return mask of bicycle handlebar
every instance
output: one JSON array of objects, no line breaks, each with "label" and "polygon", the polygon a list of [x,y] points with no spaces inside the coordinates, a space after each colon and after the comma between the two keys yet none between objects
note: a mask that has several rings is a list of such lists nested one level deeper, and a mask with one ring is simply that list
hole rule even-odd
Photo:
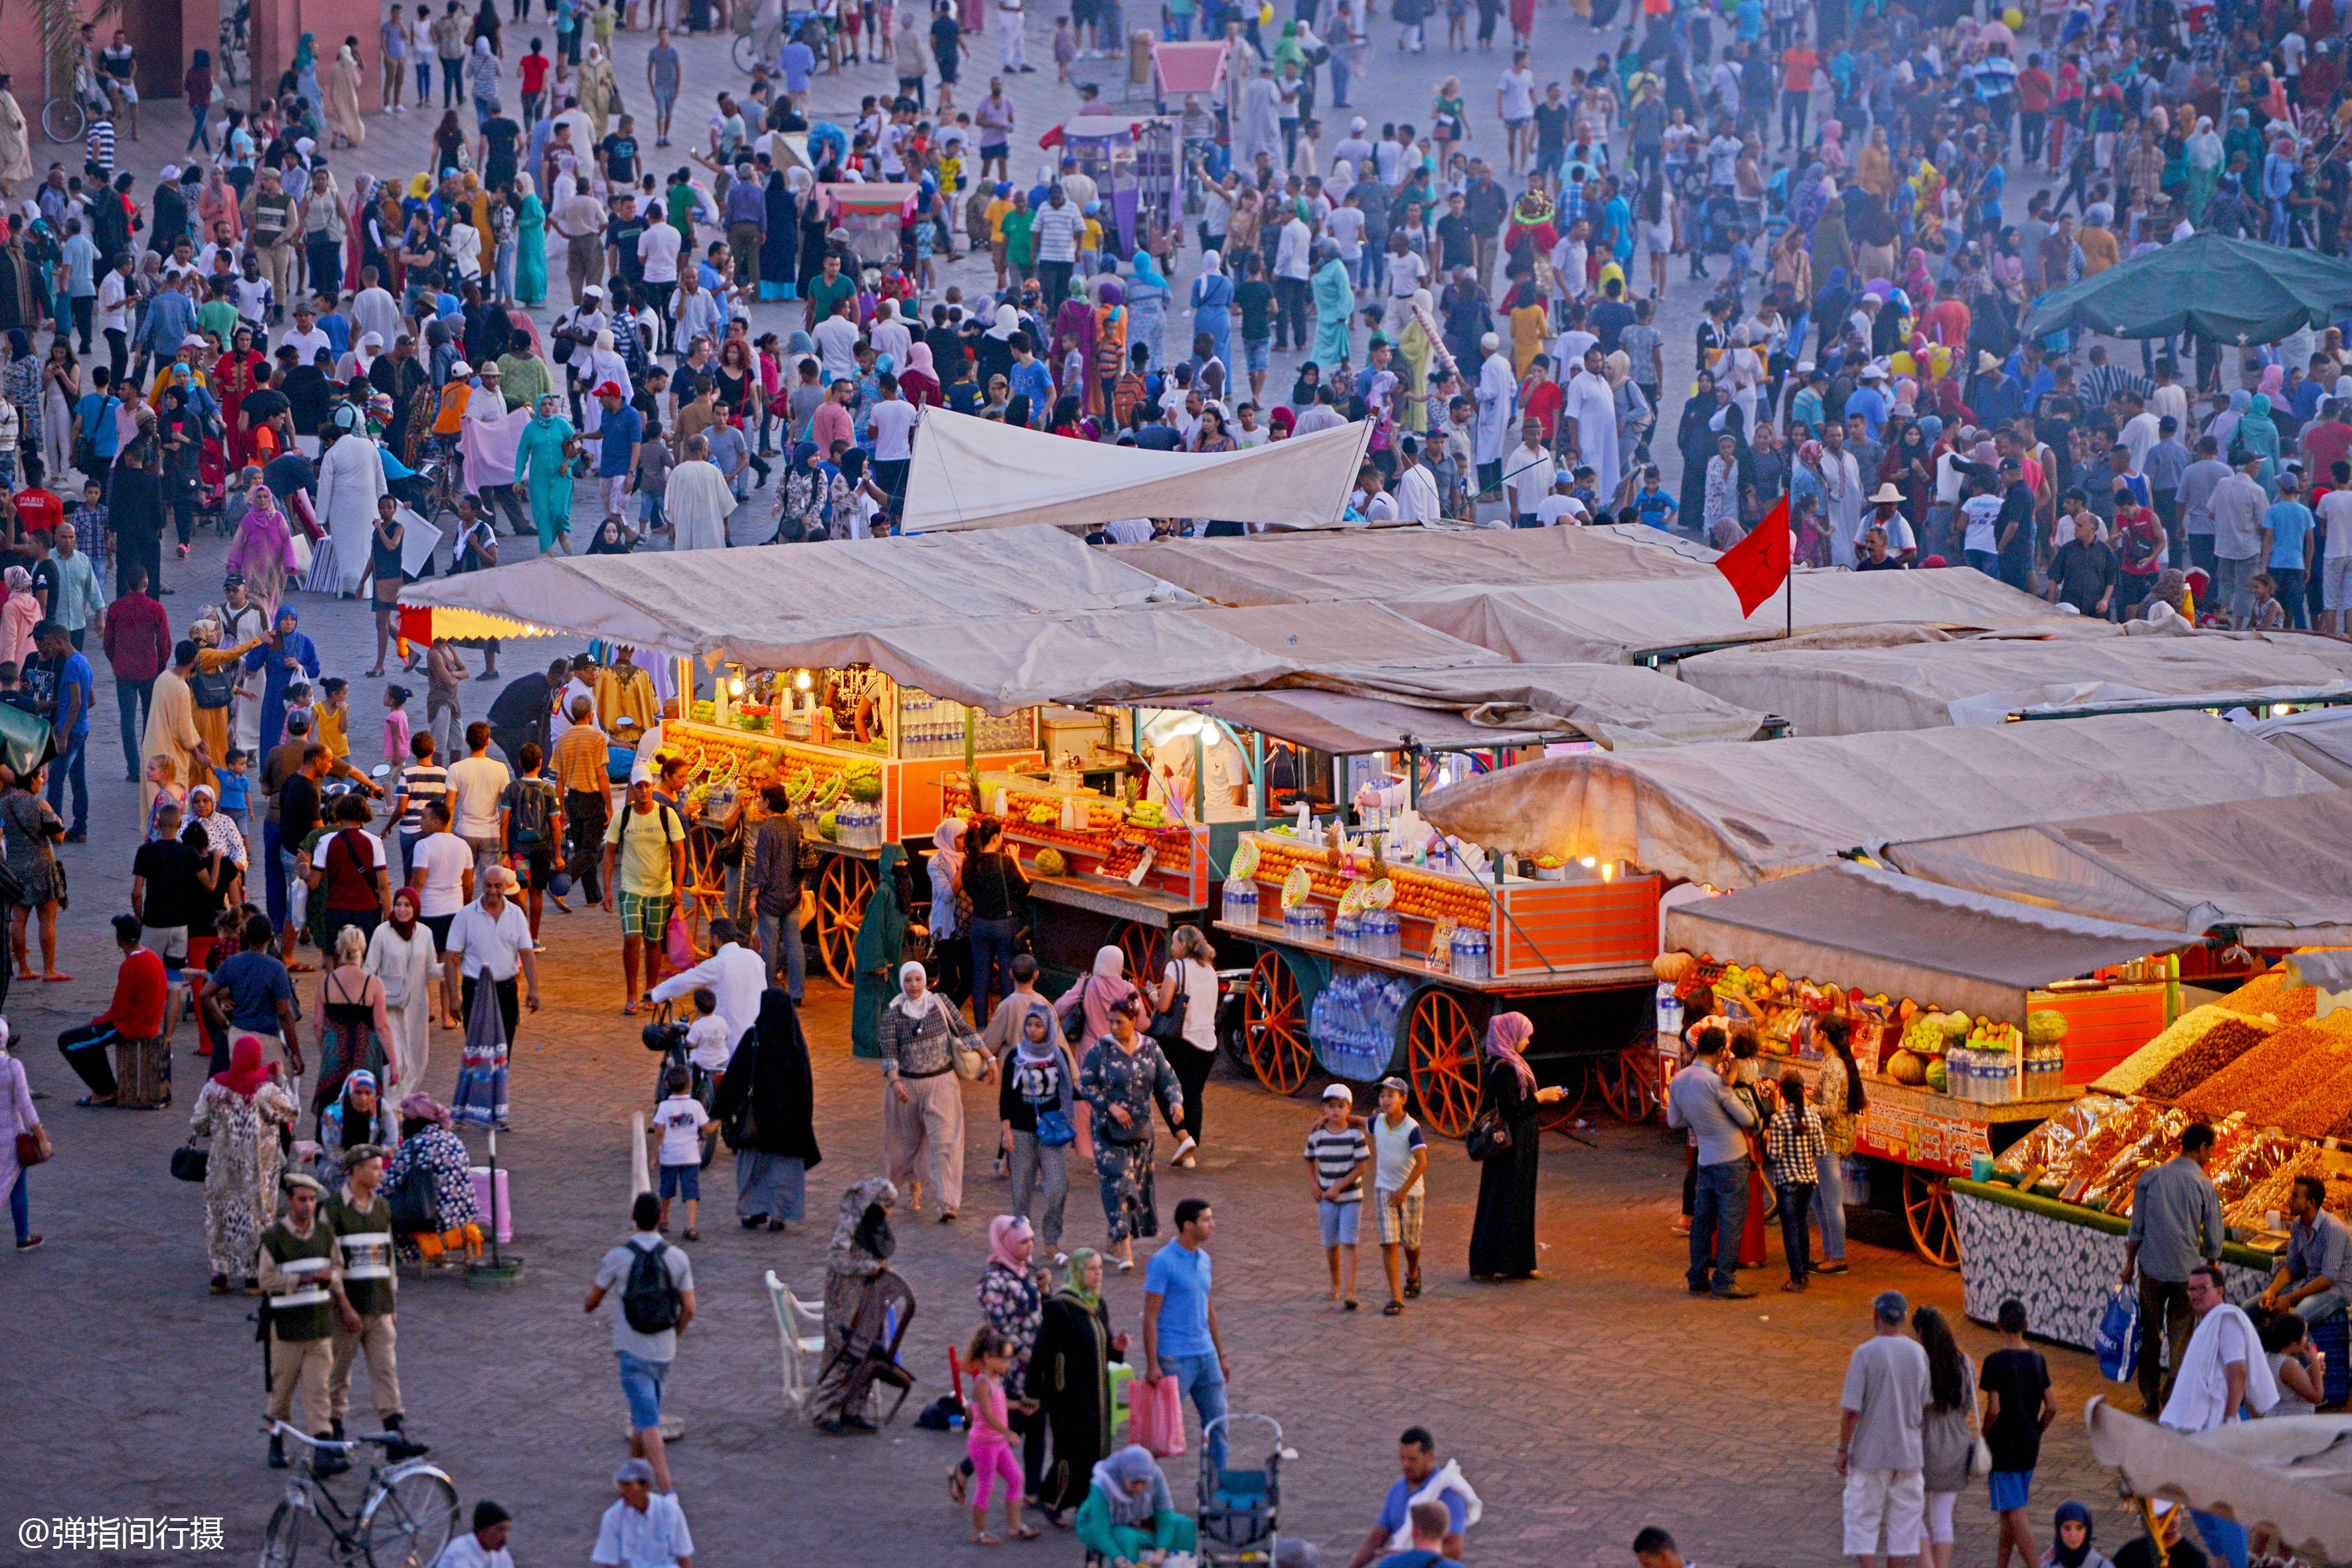
[{"label": "bicycle handlebar", "polygon": [[341,1439],[322,1437],[303,1432],[282,1420],[274,1420],[265,1425],[263,1431],[276,1437],[290,1437],[313,1448],[348,1453],[362,1444],[373,1444],[388,1447],[404,1440],[398,1434],[365,1435]]}]

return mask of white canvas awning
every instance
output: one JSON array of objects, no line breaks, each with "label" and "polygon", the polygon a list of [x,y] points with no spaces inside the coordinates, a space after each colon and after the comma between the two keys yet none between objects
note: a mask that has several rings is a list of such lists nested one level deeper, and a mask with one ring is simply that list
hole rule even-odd
[{"label": "white canvas awning", "polygon": [[1181,517],[1234,521],[1287,529],[1337,529],[1368,446],[1372,426],[1366,422],[1245,450],[1215,454],[1167,453],[1088,443],[934,408],[926,410],[915,432],[901,529],[908,534],[1044,524],[1076,527],[1137,518]]},{"label": "white canvas awning", "polygon": [[1113,548],[1113,556],[1222,605],[1252,605],[1370,600],[1454,588],[1505,588],[1525,584],[1654,577],[1665,579],[1721,578],[1711,564],[1716,552],[1643,524],[1535,530],[1437,530],[1409,526],[1311,535],[1259,535],[1235,539],[1184,540]]},{"label": "white canvas awning", "polygon": [[2306,1563],[2352,1563],[2352,1416],[2312,1415],[2228,1423],[2211,1431],[2190,1435],[2127,1414],[2097,1395],[2084,1408],[2092,1451],[2100,1465],[2119,1470],[2137,1495],[2220,1514],[2248,1529],[2264,1531]]},{"label": "white canvas awning", "polygon": [[1628,666],[1478,666],[1423,669],[1362,664],[1352,668],[1318,669],[1282,678],[1268,688],[1168,699],[1168,705],[1187,707],[1315,749],[1345,755],[1390,750],[1410,743],[1442,749],[1477,749],[1517,742],[1586,740],[1617,750],[1715,741],[1745,741],[1759,732],[1763,717],[1699,691],[1656,671]]},{"label": "white canvas awning", "polygon": [[2310,635],[2204,632],[2176,637],[2126,635],[1979,637],[1867,649],[1785,649],[1765,643],[1682,659],[1676,669],[1682,679],[1727,700],[1787,718],[1800,735],[1816,736],[2002,722],[2012,712],[2137,700],[2214,697],[2220,705],[2352,689],[2352,645]]},{"label": "white canvas awning", "polygon": [[2339,784],[2352,788],[2352,707],[2333,707],[2307,710],[2273,718],[2239,720],[2242,727]]},{"label": "white canvas awning", "polygon": [[2257,947],[2352,942],[2352,791],[2331,790],[2284,798],[2132,814],[2102,814],[2076,821],[2039,822],[1995,831],[1888,845],[1883,858],[1906,872],[1957,888],[2088,916],[2157,926],[2199,936],[2226,926]]},{"label": "white canvas awning", "polygon": [[1286,605],[1231,608],[1207,605],[1178,612],[1196,621],[1311,669],[1360,669],[1391,666],[1428,668],[1465,666],[1497,667],[1508,663],[1500,654],[1444,635],[1374,603],[1354,602],[1297,606]]},{"label": "white canvas awning", "polygon": [[[1623,662],[1645,654],[1782,637],[1790,611],[1779,594],[1745,616],[1729,584],[1710,564],[1693,574],[1541,584],[1520,587],[1381,592],[1372,595],[1412,618],[1524,663]],[[1970,569],[1874,573],[1806,571],[1796,574],[1792,619],[1798,635],[1832,628],[1900,625],[1978,629],[2029,626],[2048,621],[2051,606]]]},{"label": "white canvas awning", "polygon": [[1675,904],[1665,912],[1664,946],[1804,978],[2023,1026],[2029,991],[2111,964],[2176,950],[2189,942],[2181,933],[2043,910],[1849,862],[1840,863],[1720,897]]},{"label": "white canvas awning", "polygon": [[1820,866],[1856,848],[2097,815],[2294,795],[2331,789],[2329,781],[2226,721],[2195,712],[2109,716],[1967,730],[1936,730],[1558,757],[1507,768],[1425,795],[1421,810],[1443,830],[1487,847],[1530,855],[1591,856],[1718,887],[1742,887]]}]

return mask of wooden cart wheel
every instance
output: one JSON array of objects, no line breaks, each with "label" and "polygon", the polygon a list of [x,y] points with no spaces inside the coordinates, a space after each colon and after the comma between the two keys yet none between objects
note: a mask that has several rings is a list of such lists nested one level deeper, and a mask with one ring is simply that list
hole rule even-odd
[{"label": "wooden cart wheel", "polygon": [[1538,1131],[1551,1131],[1565,1129],[1577,1119],[1590,1096],[1592,1075],[1589,1070],[1573,1083],[1560,1086],[1571,1089],[1571,1099],[1540,1106],[1538,1114]]},{"label": "wooden cart wheel", "polygon": [[1408,1029],[1408,1072],[1426,1126],[1445,1138],[1465,1136],[1478,1107],[1481,1079],[1481,1026],[1457,994],[1433,986],[1422,991],[1412,1003]]},{"label": "wooden cart wheel", "polygon": [[825,971],[836,985],[845,989],[853,987],[856,971],[855,944],[866,905],[874,887],[872,875],[865,862],[844,856],[828,855],[817,880],[815,921],[818,948]]},{"label": "wooden cart wheel", "polygon": [[1657,1082],[1658,1062],[1654,1034],[1650,1032],[1627,1047],[1617,1058],[1604,1063],[1601,1070],[1602,1096],[1612,1112],[1627,1122],[1641,1122],[1654,1113],[1660,1100]]},{"label": "wooden cart wheel", "polygon": [[1957,1268],[1960,1262],[1959,1246],[1947,1177],[1906,1166],[1903,1174],[1903,1201],[1906,1221],[1919,1254],[1927,1260],[1944,1268]]},{"label": "wooden cart wheel", "polygon": [[1306,1033],[1306,1008],[1298,983],[1279,952],[1263,952],[1250,975],[1243,1010],[1243,1044],[1250,1067],[1262,1084],[1278,1095],[1293,1095],[1305,1082],[1314,1061]]},{"label": "wooden cart wheel", "polygon": [[1121,931],[1117,944],[1124,955],[1128,978],[1139,988],[1148,984],[1156,986],[1161,976],[1161,932],[1156,928],[1138,923],[1128,923]]}]

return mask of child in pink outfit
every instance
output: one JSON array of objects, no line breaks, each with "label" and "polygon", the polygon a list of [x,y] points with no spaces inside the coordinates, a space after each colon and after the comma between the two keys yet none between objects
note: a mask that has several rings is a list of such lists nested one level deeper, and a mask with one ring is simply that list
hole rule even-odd
[{"label": "child in pink outfit", "polygon": [[1020,1510],[1024,1482],[1007,1419],[1007,1399],[1003,1381],[1013,1364],[1011,1342],[994,1329],[982,1328],[974,1336],[966,1353],[972,1382],[968,1401],[970,1432],[967,1447],[978,1484],[972,1501],[973,1542],[980,1544],[998,1544],[999,1541],[986,1532],[986,1513],[992,1491],[1000,1478],[1003,1484],[1007,1536],[1018,1540],[1034,1540],[1038,1530],[1022,1523]]},{"label": "child in pink outfit", "polygon": [[397,684],[387,686],[383,699],[386,711],[383,722],[383,760],[396,774],[407,763],[410,746],[410,724],[404,707],[412,693]]}]

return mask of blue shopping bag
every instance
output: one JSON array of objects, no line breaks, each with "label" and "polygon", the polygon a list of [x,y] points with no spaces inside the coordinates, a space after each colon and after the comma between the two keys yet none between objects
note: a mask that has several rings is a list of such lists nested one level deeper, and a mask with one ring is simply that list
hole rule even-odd
[{"label": "blue shopping bag", "polygon": [[2139,1336],[2139,1311],[2137,1292],[2130,1285],[2118,1284],[2113,1289],[2097,1325],[2095,1349],[2102,1374],[2113,1382],[2130,1382],[2135,1375]]}]

